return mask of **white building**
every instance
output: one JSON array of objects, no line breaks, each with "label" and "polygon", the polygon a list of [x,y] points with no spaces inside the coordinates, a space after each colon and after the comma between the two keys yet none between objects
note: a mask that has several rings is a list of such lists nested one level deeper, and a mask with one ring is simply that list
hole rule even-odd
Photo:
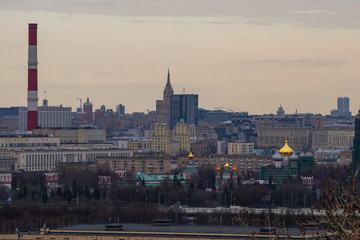
[{"label": "white building", "polygon": [[[43,101],[43,106],[38,107],[38,127],[43,128],[63,127],[61,128],[71,127],[71,123],[72,109],[71,107],[63,107],[62,105],[58,106],[48,106],[48,102],[45,98]],[[20,133],[25,133],[27,128],[27,107],[19,107],[19,115],[18,124]]]},{"label": "white building", "polygon": [[126,149],[78,149],[55,149],[27,150],[23,150],[15,151],[16,159],[16,163],[15,170],[21,169],[27,171],[51,171],[55,170],[56,166],[63,164],[70,163],[85,163],[90,164],[95,163],[95,159],[98,157],[133,157],[133,151]]}]

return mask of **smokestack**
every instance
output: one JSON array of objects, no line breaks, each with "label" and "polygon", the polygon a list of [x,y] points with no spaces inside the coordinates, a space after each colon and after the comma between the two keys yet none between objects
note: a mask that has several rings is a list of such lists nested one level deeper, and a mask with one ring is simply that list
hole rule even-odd
[{"label": "smokestack", "polygon": [[33,23],[30,23],[28,28],[29,36],[28,59],[28,96],[27,101],[28,99],[27,114],[27,131],[31,131],[37,127],[38,123],[38,106],[37,71],[37,64],[38,66],[37,57],[37,24]]}]

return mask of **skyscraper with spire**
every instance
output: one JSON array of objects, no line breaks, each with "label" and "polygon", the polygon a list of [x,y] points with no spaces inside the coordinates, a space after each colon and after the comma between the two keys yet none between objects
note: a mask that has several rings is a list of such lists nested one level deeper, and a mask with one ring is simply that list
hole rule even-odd
[{"label": "skyscraper with spire", "polygon": [[173,94],[174,94],[173,89],[171,85],[170,78],[170,73],[168,68],[167,81],[163,93],[163,99],[161,100],[157,100],[156,103],[156,115],[155,119],[156,123],[164,123],[167,125],[167,129],[169,129],[170,109],[170,99]]}]

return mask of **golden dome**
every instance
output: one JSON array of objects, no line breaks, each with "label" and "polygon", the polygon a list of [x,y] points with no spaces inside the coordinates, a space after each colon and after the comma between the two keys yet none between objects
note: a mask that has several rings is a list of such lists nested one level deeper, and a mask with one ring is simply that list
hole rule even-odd
[{"label": "golden dome", "polygon": [[234,166],[233,169],[234,172],[238,171],[237,170],[236,166]]},{"label": "golden dome", "polygon": [[279,152],[281,156],[291,156],[294,151],[288,146],[287,140],[286,139],[284,147],[281,148]]},{"label": "golden dome", "polygon": [[194,157],[192,153],[190,151],[190,155],[189,153],[188,158],[193,158]]},{"label": "golden dome", "polygon": [[218,165],[217,169],[218,173],[220,171],[220,167]]},{"label": "golden dome", "polygon": [[229,165],[226,161],[226,164],[224,166],[225,168],[229,168]]}]

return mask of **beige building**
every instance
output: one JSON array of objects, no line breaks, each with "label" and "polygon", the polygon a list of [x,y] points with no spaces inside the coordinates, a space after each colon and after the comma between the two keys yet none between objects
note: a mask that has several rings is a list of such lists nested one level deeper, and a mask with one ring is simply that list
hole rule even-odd
[{"label": "beige building", "polygon": [[231,170],[234,166],[236,167],[240,177],[242,178],[247,175],[252,173],[256,173],[256,174],[260,173],[260,170],[261,166],[272,163],[272,161],[271,156],[257,155],[252,154],[250,155],[233,155],[213,154],[215,155],[211,155],[211,162],[217,166],[223,167],[226,163],[228,163]]},{"label": "beige building", "polygon": [[187,124],[185,123],[177,123],[175,127],[175,131],[173,133],[173,138],[178,141],[179,141],[180,147],[180,153],[184,154],[188,154],[190,151],[190,133],[188,130]]},{"label": "beige building", "polygon": [[59,137],[62,144],[63,143],[102,143],[106,141],[106,130],[104,129],[92,129],[64,128],[45,128],[43,129],[35,129],[33,130],[33,134],[41,135],[45,135]]},{"label": "beige building", "polygon": [[339,149],[346,150],[351,149],[353,142],[354,135],[354,131],[353,128],[323,128],[321,129],[314,129],[312,132],[312,150],[315,151],[319,149]]},{"label": "beige building", "polygon": [[[195,156],[193,160],[195,167],[198,167],[202,165],[210,165],[214,167],[214,170],[218,166],[221,168],[223,168],[227,162],[232,170],[234,166],[237,168],[237,172],[241,178],[242,178],[248,174],[253,173],[260,173],[261,166],[272,163],[271,156],[257,155],[252,154],[250,155],[238,155],[218,154],[214,154],[207,158],[198,158]],[[189,163],[189,159],[185,157],[180,157],[182,158],[178,158],[178,167],[183,168]]]},{"label": "beige building", "polygon": [[257,143],[257,148],[272,149],[280,149],[285,141],[286,140],[291,144],[291,148],[297,151],[302,151],[304,147],[309,146],[309,136],[310,132],[308,128],[300,127],[292,127],[294,126],[286,127],[272,127],[265,124],[260,124],[257,130],[258,134]]},{"label": "beige building", "polygon": [[14,150],[24,149],[25,147],[26,149],[45,148],[58,147],[60,144],[60,138],[54,137],[47,137],[27,136],[4,136],[0,137],[0,158],[13,158],[14,156]]},{"label": "beige building", "polygon": [[231,155],[248,155],[253,154],[254,150],[254,143],[250,142],[229,142],[228,145],[228,154]]},{"label": "beige building", "polygon": [[146,174],[164,174],[170,172],[171,161],[170,159],[162,158],[135,158],[133,157],[129,158],[107,157],[100,157],[96,159],[96,164],[104,164],[108,166],[113,171],[123,171],[135,173],[138,172],[142,172]]},{"label": "beige building", "polygon": [[352,162],[352,151],[341,151],[340,153],[339,160],[339,164],[342,165],[346,166],[350,166]]},{"label": "beige building", "polygon": [[170,74],[168,70],[167,81],[165,88],[163,92],[163,100],[157,100],[156,103],[156,109],[155,122],[158,123],[162,123],[166,124],[167,128],[169,128],[170,124],[169,125],[170,115],[170,96],[174,94],[170,81]]},{"label": "beige building", "polygon": [[152,134],[151,141],[151,150],[157,150],[165,152],[167,155],[176,156],[180,154],[185,154],[187,155],[190,151],[190,133],[187,129],[187,124],[183,123],[178,123],[173,131],[167,129],[166,124],[162,123],[155,123],[154,130]]},{"label": "beige building", "polygon": [[78,149],[49,149],[17,150],[15,151],[15,155],[16,161],[15,170],[21,169],[27,171],[51,171],[55,170],[56,166],[61,164],[72,163],[86,163],[90,164],[95,162],[98,157],[133,157],[133,151],[125,149],[88,149],[80,148]]},{"label": "beige building", "polygon": [[150,150],[151,148],[151,141],[146,139],[142,140],[137,140],[129,141],[127,144],[128,148],[134,151],[145,150]]},{"label": "beige building", "polygon": [[170,133],[167,129],[167,125],[164,123],[156,123],[154,126],[154,132],[152,133],[151,142],[151,149],[153,150],[157,150],[165,152],[168,152],[168,148],[170,137]]}]

